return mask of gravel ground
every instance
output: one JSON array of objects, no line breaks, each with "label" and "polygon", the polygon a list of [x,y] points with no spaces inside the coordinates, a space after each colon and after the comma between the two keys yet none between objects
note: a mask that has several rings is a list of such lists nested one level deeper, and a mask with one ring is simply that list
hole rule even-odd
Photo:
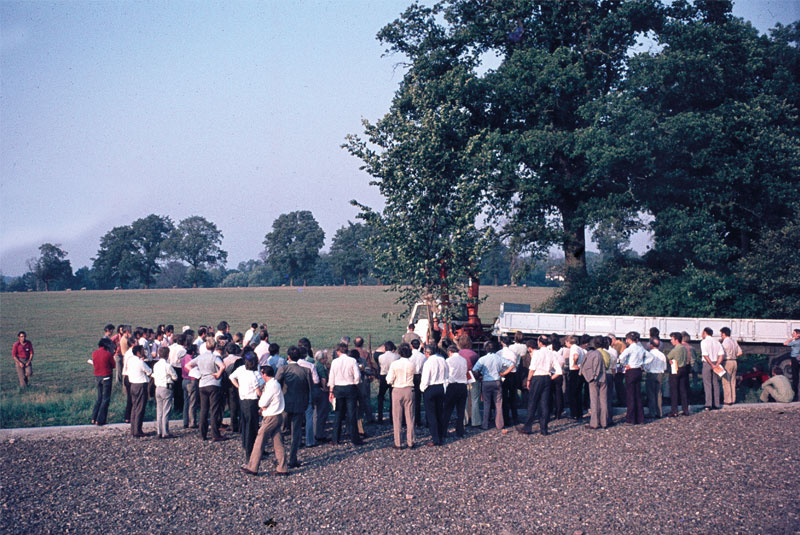
[{"label": "gravel ground", "polygon": [[[0,530],[5,533],[219,533],[399,533],[483,533],[497,535],[532,533],[598,534],[602,533],[800,533],[800,407],[787,409],[720,411],[652,422],[642,426],[616,426],[607,430],[590,431],[565,419],[552,423],[550,437],[470,429],[465,439],[449,441],[444,447],[393,451],[390,425],[367,427],[372,435],[362,447],[326,445],[300,451],[302,466],[285,479],[269,475],[273,456],[263,459],[259,478],[237,472],[244,458],[238,438],[222,443],[202,442],[194,430],[173,429],[176,439],[134,439],[122,430],[2,441],[1,505]],[[427,443],[427,433],[418,433],[418,443]]]}]

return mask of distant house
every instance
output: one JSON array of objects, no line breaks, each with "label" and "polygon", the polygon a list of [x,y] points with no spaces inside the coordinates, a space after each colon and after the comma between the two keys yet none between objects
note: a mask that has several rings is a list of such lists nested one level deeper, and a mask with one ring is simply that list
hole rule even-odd
[{"label": "distant house", "polygon": [[565,269],[563,265],[553,265],[548,267],[544,278],[548,281],[559,282],[565,282]]}]

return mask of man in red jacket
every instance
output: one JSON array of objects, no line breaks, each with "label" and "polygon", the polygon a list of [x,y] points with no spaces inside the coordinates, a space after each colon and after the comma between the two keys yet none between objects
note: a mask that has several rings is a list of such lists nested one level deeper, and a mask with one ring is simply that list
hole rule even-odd
[{"label": "man in red jacket", "polygon": [[34,353],[32,343],[26,339],[26,332],[21,330],[18,334],[18,341],[14,343],[12,350],[12,356],[15,362],[15,367],[21,388],[27,387],[32,373],[32,360]]},{"label": "man in red jacket", "polygon": [[92,363],[94,367],[94,373],[97,391],[97,400],[93,408],[91,423],[100,426],[104,425],[106,422],[112,387],[112,378],[115,365],[115,361],[114,356],[115,346],[111,339],[104,337],[98,343],[98,349],[93,352],[92,357]]}]

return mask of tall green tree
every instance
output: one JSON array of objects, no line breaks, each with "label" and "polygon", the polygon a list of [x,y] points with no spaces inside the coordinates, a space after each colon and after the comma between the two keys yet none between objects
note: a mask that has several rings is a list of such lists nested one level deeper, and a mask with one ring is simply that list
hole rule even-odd
[{"label": "tall green tree", "polygon": [[614,1],[506,1],[486,2],[450,1],[445,17],[451,22],[453,37],[466,41],[472,50],[496,55],[500,64],[483,77],[487,98],[486,140],[483,145],[484,163],[492,177],[487,187],[497,214],[508,220],[505,230],[520,245],[513,250],[533,252],[538,257],[554,244],[563,248],[568,281],[586,274],[586,230],[614,211],[620,221],[628,220],[628,202],[611,202],[630,188],[626,169],[606,169],[601,173],[593,164],[597,156],[593,126],[597,120],[594,104],[617,91],[624,76],[627,57],[638,36],[659,26],[661,19],[658,2],[649,0]]},{"label": "tall green tree", "polygon": [[265,247],[264,256],[278,275],[288,280],[289,285],[293,285],[295,280],[303,280],[304,285],[314,272],[314,267],[319,257],[319,252],[324,243],[324,232],[314,218],[312,212],[303,210],[280,215],[273,223],[271,232],[266,235],[263,243]]},{"label": "tall green tree", "polygon": [[370,274],[374,262],[368,242],[371,232],[369,227],[361,223],[348,222],[348,226],[343,226],[336,231],[331,246],[329,261],[336,280],[345,284],[356,281],[360,286],[364,278]]},{"label": "tall green tree", "polygon": [[[348,149],[367,163],[366,168],[378,181],[390,212],[396,204],[397,213],[407,217],[414,202],[430,207],[431,213],[464,214],[457,224],[450,216],[436,219],[448,221],[441,235],[446,242],[453,230],[474,228],[475,218],[486,208],[505,225],[504,233],[515,240],[514,250],[542,255],[555,243],[564,249],[569,278],[586,275],[586,230],[614,210],[619,221],[630,221],[636,213],[629,202],[610,202],[616,196],[629,191],[629,174],[622,169],[598,174],[592,164],[596,149],[591,131],[597,119],[593,104],[619,89],[629,51],[639,35],[661,24],[660,5],[654,0],[608,1],[449,0],[428,8],[415,5],[378,34],[391,52],[407,56],[409,70],[398,90],[390,112],[376,125],[365,124],[369,147],[352,137]],[[430,257],[432,263],[446,262],[451,269],[464,264],[446,258],[444,242]],[[416,286],[414,263],[400,274]],[[481,60],[493,55],[499,66],[487,69]],[[402,231],[389,236],[388,244],[403,242]],[[424,268],[429,285],[437,269]],[[471,206],[458,204],[462,192]],[[398,161],[392,168],[385,164],[392,159]],[[390,179],[400,187],[386,187]]]},{"label": "tall green tree", "polygon": [[191,268],[188,275],[193,287],[197,287],[200,280],[206,280],[204,270],[219,266],[224,266],[227,259],[227,252],[221,248],[223,235],[217,228],[215,224],[200,216],[191,216],[179,222],[171,234],[165,245],[166,249],[171,257],[187,262]]},{"label": "tall green tree", "polygon": [[45,243],[39,246],[40,256],[29,261],[29,269],[34,275],[37,281],[42,283],[45,291],[49,291],[52,287],[56,287],[62,288],[69,287],[73,274],[70,261],[66,258],[67,252],[60,248],[60,244]]},{"label": "tall green tree", "polygon": [[111,228],[100,240],[100,246],[96,255],[93,259],[93,269],[99,286],[105,289],[117,287],[126,288],[136,281],[141,270],[141,259],[134,246],[135,235],[132,228],[128,225]]},{"label": "tall green tree", "polygon": [[[399,293],[399,301],[410,308],[419,299],[431,305],[466,299],[468,278],[478,275],[479,260],[485,244],[485,236],[479,225],[485,204],[483,195],[484,177],[477,172],[475,159],[484,104],[480,85],[474,71],[475,59],[463,55],[464,47],[449,38],[439,22],[440,9],[413,5],[396,21],[386,26],[377,36],[392,51],[408,57],[409,66],[387,114],[374,124],[364,120],[364,136],[348,135],[347,150],[364,162],[363,169],[369,173],[386,202],[381,212],[354,201],[362,210],[360,215],[374,231],[367,243],[375,254],[375,275]],[[449,318],[450,308],[442,306],[442,316]]]},{"label": "tall green tree", "polygon": [[667,11],[668,19],[656,38],[663,49],[656,53],[642,53],[632,58],[629,80],[625,88],[636,107],[623,113],[649,118],[646,131],[630,129],[630,121],[618,137],[637,140],[641,145],[638,155],[645,155],[640,179],[632,182],[634,194],[654,217],[655,252],[660,266],[676,273],[691,265],[703,270],[723,270],[748,252],[765,231],[779,229],[796,211],[800,178],[800,128],[798,102],[800,86],[797,22],[793,25],[794,33],[782,28],[771,38],[761,34],[749,24],[732,16],[730,2],[674,2]]},{"label": "tall green tree", "polygon": [[138,276],[145,288],[149,288],[154,284],[161,269],[158,261],[166,257],[167,253],[164,246],[167,239],[174,230],[174,225],[169,217],[151,214],[144,218],[138,219],[131,224],[134,239],[132,245],[139,257],[138,268]]}]

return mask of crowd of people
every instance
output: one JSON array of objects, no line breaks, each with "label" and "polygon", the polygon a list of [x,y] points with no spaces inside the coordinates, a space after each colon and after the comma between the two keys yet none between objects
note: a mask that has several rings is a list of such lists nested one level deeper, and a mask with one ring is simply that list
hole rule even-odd
[{"label": "crowd of people", "polygon": [[[388,340],[373,353],[364,348],[364,339],[344,337],[335,348],[314,351],[308,338],[302,338],[283,353],[279,345],[270,341],[266,325],[253,323],[245,333],[233,333],[224,320],[215,327],[201,326],[196,332],[187,325],[178,334],[170,324],[151,328],[108,325],[91,358],[98,394],[90,422],[98,426],[106,424],[113,380],[122,384],[126,396],[125,417],[133,437],[143,437],[142,423],[148,398],[156,399],[156,438],[171,439],[169,424],[172,408],[183,414],[183,428],[197,429],[201,440],[224,441],[239,433],[245,460],[242,472],[256,475],[266,446],[271,443],[276,457],[276,474],[281,475],[300,465],[299,448],[343,441],[343,426],[351,443],[358,447],[367,435],[367,424],[382,424],[386,405],[396,449],[417,448],[416,428],[427,425],[431,437],[428,447],[445,444],[454,413],[454,437],[464,437],[466,426],[532,433],[538,420],[538,432],[547,436],[549,421],[566,416],[581,422],[588,407],[589,430],[613,426],[613,402],[626,407],[625,424],[638,425],[645,422],[642,386],[644,382],[649,418],[662,418],[662,383],[668,380],[671,403],[670,418],[689,414],[689,377],[697,360],[701,361],[705,411],[736,402],[737,358],[743,353],[727,328],[722,328],[718,340],[710,328],[704,329],[698,355],[687,333],[670,332],[670,349],[663,348],[658,331],[652,328],[646,341],[632,331],[622,341],[614,336],[543,336],[526,340],[522,333],[485,342],[478,352],[466,333],[439,345],[425,344],[410,325],[399,346]],[[777,369],[762,387],[761,401],[790,401],[797,398],[797,372],[792,385]],[[29,381],[34,347],[21,331],[13,349],[21,386]],[[786,342],[796,368],[800,353],[800,329]],[[377,381],[377,412],[373,412],[371,382]],[[519,403],[528,406],[524,422],[518,416]],[[283,443],[283,434],[289,435],[288,456]],[[327,426],[331,409],[334,416],[330,433]],[[226,411],[230,417],[227,426],[222,423]]]}]

